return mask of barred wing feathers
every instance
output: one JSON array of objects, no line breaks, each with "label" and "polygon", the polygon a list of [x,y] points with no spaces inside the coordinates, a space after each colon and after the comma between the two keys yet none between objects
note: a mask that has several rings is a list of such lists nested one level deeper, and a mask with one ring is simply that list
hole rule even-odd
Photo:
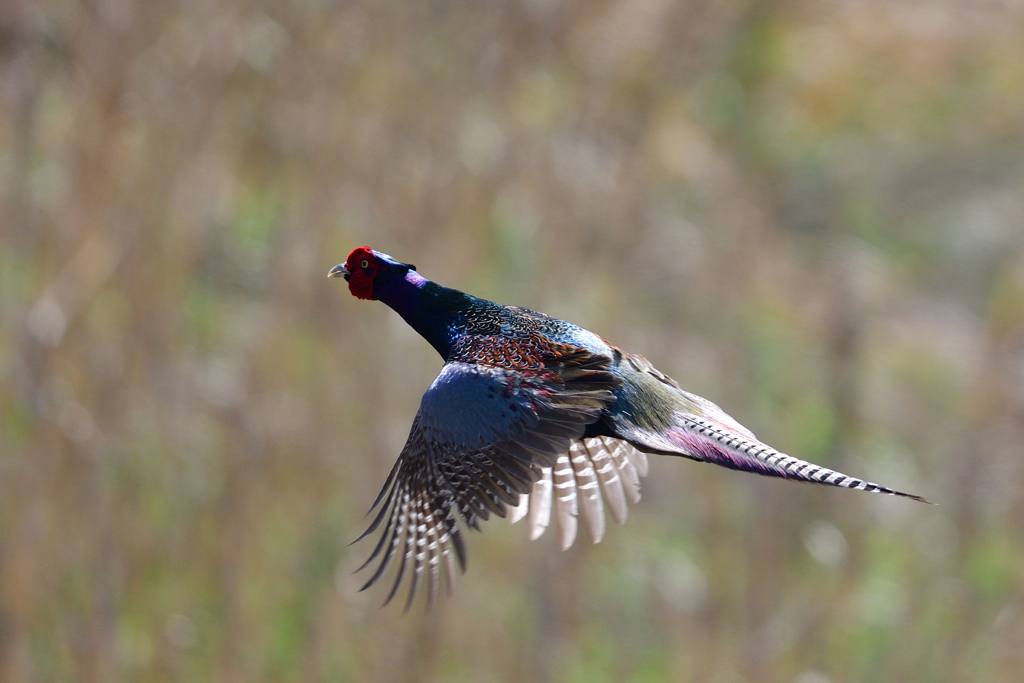
[{"label": "barred wing feathers", "polygon": [[628,517],[627,500],[635,505],[640,499],[640,479],[648,473],[647,455],[626,442],[618,439],[602,436],[573,441],[568,452],[559,456],[554,467],[542,468],[541,477],[529,493],[521,494],[519,504],[511,513],[510,519],[514,523],[526,517],[531,539],[539,538],[550,524],[553,511],[563,551],[575,542],[578,525],[577,518],[580,514],[585,518],[593,543],[602,541],[605,530],[604,506],[607,505],[613,519],[621,525]]},{"label": "barred wing feathers", "polygon": [[391,601],[408,574],[410,586],[405,609],[411,606],[421,582],[427,576],[428,605],[438,590],[443,562],[449,590],[455,575],[455,561],[464,572],[467,557],[456,516],[474,530],[493,513],[501,517],[519,504],[521,495],[529,493],[542,475],[542,468],[551,468],[613,399],[612,391],[620,382],[608,370],[609,358],[574,349],[539,367],[521,370],[450,361],[424,395],[405,447],[372,507],[378,513],[358,541],[384,526],[379,541],[361,570],[377,561],[376,569],[362,589],[368,588],[383,576],[394,559],[399,563],[396,578],[384,604]]}]

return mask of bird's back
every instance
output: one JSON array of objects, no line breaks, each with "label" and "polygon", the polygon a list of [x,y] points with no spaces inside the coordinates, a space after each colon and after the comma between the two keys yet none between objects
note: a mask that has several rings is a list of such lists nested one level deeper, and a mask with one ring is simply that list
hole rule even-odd
[{"label": "bird's back", "polygon": [[593,354],[610,358],[614,355],[612,346],[597,335],[571,323],[525,308],[504,305],[469,296],[468,304],[454,317],[451,326],[451,350],[446,360],[504,366],[513,369],[525,369],[549,359],[569,349],[583,349]]}]

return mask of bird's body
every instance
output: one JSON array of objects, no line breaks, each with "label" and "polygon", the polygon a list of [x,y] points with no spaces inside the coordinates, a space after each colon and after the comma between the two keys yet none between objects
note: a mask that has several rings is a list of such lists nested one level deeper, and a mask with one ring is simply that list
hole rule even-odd
[{"label": "bird's body", "polygon": [[565,549],[575,538],[577,513],[583,513],[595,543],[604,533],[603,499],[618,522],[626,520],[626,500],[639,501],[639,478],[647,473],[646,453],[682,456],[753,473],[921,499],[779,453],[765,444],[715,404],[683,390],[641,356],[626,353],[588,330],[537,312],[483,300],[426,280],[412,267],[365,247],[354,250],[345,264],[334,267],[329,275],[344,275],[354,296],[386,302],[432,345],[446,362],[441,373],[424,395],[407,443],[373,506],[380,509],[361,539],[384,525],[382,537],[364,567],[380,556],[380,563],[364,589],[379,579],[396,556],[400,567],[388,601],[410,571],[409,607],[425,572],[430,599],[436,591],[443,561],[449,578],[455,577],[455,559],[464,570],[465,552],[456,516],[474,529],[492,513],[517,520],[528,514],[531,537],[540,536],[554,513]]}]

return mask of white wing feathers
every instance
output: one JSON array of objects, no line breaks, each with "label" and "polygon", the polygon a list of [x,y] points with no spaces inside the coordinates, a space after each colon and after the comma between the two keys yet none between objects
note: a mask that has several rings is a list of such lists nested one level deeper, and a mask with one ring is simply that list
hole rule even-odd
[{"label": "white wing feathers", "polygon": [[604,507],[601,492],[616,523],[624,523],[628,515],[626,499],[635,504],[640,501],[640,477],[646,476],[648,469],[647,456],[624,441],[605,437],[596,437],[573,441],[568,452],[559,456],[554,466],[542,468],[541,477],[534,485],[530,494],[521,494],[519,505],[510,511],[510,521],[514,523],[527,516],[531,540],[539,538],[549,525],[554,511],[563,550],[569,548],[576,538],[578,513],[582,512],[594,543],[601,542],[605,531]]}]

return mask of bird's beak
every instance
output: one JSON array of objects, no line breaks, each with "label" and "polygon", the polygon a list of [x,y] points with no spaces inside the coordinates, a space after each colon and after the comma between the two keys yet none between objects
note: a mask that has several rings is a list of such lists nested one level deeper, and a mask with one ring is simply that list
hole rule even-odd
[{"label": "bird's beak", "polygon": [[330,269],[327,276],[330,278],[337,277],[344,277],[347,281],[350,273],[345,264],[339,264]]}]

